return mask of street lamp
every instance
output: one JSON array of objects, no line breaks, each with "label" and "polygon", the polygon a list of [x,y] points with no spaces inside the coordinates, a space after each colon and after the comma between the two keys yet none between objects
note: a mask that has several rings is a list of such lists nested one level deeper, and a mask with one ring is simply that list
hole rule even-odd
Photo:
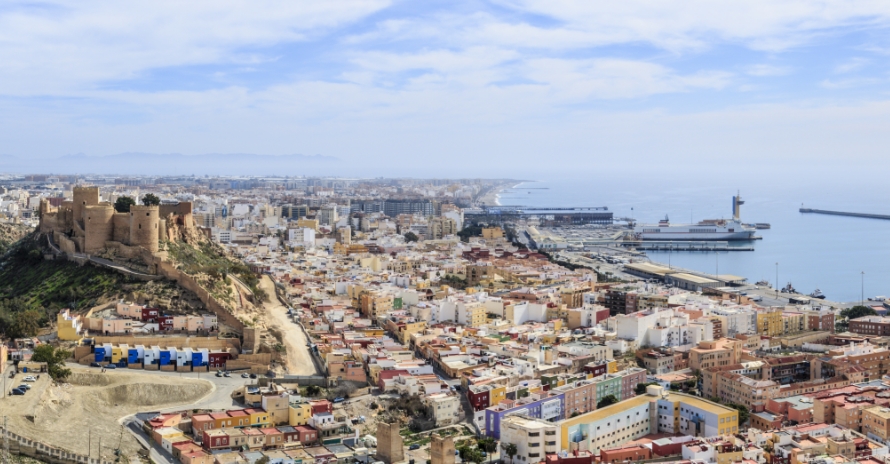
[{"label": "street lamp", "polygon": [[864,280],[864,271],[861,271],[861,305],[864,306]]}]

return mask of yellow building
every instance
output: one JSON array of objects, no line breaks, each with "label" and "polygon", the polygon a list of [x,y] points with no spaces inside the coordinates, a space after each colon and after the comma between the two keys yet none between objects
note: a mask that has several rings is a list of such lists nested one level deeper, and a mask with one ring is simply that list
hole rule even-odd
[{"label": "yellow building", "polygon": [[289,418],[288,422],[290,426],[306,425],[312,414],[310,405],[307,403],[291,403],[289,406]]},{"label": "yellow building", "polygon": [[393,296],[390,294],[383,294],[378,291],[373,291],[363,290],[359,296],[359,304],[360,312],[365,316],[374,320],[379,316],[393,309]]},{"label": "yellow building", "polygon": [[504,238],[504,232],[502,228],[498,227],[491,227],[489,228],[482,228],[482,237],[485,239],[493,239]]},{"label": "yellow building", "polygon": [[111,362],[115,364],[117,364],[120,360],[122,356],[122,350],[120,346],[112,346],[111,355]]},{"label": "yellow building", "polygon": [[617,360],[609,360],[607,364],[607,373],[611,373],[610,374],[619,372],[618,371],[618,367]]},{"label": "yellow building", "polygon": [[61,310],[57,316],[57,334],[59,339],[65,341],[76,341],[82,339],[82,327],[80,317],[72,314],[68,308]]},{"label": "yellow building", "polygon": [[759,334],[769,336],[779,336],[784,335],[784,323],[782,314],[783,310],[780,308],[773,308],[769,309],[763,309],[757,312],[757,330]]},{"label": "yellow building", "polygon": [[480,327],[487,323],[487,311],[485,307],[480,305],[468,309],[468,325],[471,327]]},{"label": "yellow building", "polygon": [[303,219],[297,219],[297,228],[309,228],[318,231],[319,225],[319,220]]},{"label": "yellow building", "polygon": [[449,235],[453,235],[457,233],[457,229],[456,222],[452,219],[444,217],[439,217],[430,219],[428,225],[429,236],[428,239],[439,240]]},{"label": "yellow building", "polygon": [[738,412],[734,409],[693,396],[664,390],[661,386],[651,385],[647,389],[647,394],[631,398],[609,406],[558,422],[561,444],[560,449],[571,451],[578,450],[587,450],[594,451],[603,448],[615,447],[650,434],[661,433],[680,434],[704,437],[738,433]]},{"label": "yellow building", "polygon": [[265,410],[257,408],[243,410],[250,415],[250,422],[251,426],[255,427],[264,426],[270,426],[269,414]]},{"label": "yellow building", "polygon": [[506,386],[498,386],[489,391],[490,406],[496,406],[502,401],[506,399],[506,395],[507,391]]}]

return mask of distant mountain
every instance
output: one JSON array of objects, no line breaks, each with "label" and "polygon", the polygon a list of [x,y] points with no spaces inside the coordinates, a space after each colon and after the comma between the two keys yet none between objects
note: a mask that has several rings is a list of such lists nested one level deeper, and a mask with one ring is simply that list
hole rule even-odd
[{"label": "distant mountain", "polygon": [[181,154],[122,153],[108,156],[88,156],[83,154],[65,155],[57,158],[35,159],[24,159],[9,155],[0,155],[0,173],[31,174],[91,174],[124,175],[249,175],[255,176],[270,175],[315,175],[332,173],[341,163],[338,158],[319,155],[295,155],[219,154],[185,155]]}]

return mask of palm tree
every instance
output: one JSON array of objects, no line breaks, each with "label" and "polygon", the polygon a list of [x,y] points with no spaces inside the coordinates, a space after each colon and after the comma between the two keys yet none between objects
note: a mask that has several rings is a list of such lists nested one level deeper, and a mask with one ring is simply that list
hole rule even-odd
[{"label": "palm tree", "polygon": [[509,455],[511,464],[513,464],[513,460],[514,456],[518,453],[518,449],[516,445],[511,443],[502,443],[501,446],[505,454]]}]

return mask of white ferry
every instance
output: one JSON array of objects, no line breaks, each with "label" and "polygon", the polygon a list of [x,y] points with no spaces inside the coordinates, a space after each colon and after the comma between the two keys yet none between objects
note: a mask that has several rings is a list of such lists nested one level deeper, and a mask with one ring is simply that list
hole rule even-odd
[{"label": "white ferry", "polygon": [[649,224],[637,225],[634,230],[635,237],[640,240],[677,241],[725,241],[754,240],[756,229],[742,223],[739,217],[740,205],[744,203],[739,196],[733,196],[733,218],[728,220],[721,219],[715,220],[705,220],[695,224],[671,224],[667,216],[656,225]]}]

